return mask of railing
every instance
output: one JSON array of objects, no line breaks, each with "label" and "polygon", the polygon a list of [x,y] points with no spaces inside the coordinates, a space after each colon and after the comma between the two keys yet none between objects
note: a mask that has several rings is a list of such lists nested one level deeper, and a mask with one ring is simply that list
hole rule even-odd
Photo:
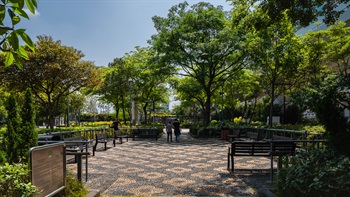
[{"label": "railing", "polygon": [[310,132],[304,131],[291,130],[281,129],[274,129],[256,128],[233,128],[235,129],[239,129],[241,132],[243,134],[247,132],[254,132],[259,134],[259,140],[268,139],[273,139],[274,136],[278,136],[285,137],[296,140],[310,140],[315,139],[320,140],[324,139],[323,134],[323,133]]}]

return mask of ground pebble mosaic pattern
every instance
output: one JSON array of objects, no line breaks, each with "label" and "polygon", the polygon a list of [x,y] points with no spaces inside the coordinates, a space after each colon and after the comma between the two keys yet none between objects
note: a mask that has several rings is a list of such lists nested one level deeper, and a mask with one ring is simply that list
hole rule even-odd
[{"label": "ground pebble mosaic pattern", "polygon": [[[164,135],[157,141],[153,139],[142,139],[130,140],[121,144],[117,144],[114,148],[112,142],[108,143],[108,148],[105,152],[103,147],[99,145],[95,156],[89,156],[88,161],[88,181],[85,183],[88,188],[100,190],[103,196],[211,196],[255,196],[258,190],[268,186],[269,174],[265,172],[258,172],[250,171],[230,173],[227,169],[227,151],[230,144],[219,139],[196,139],[191,137],[185,130],[181,136],[180,143],[173,142],[168,144]],[[269,169],[270,162],[268,158],[256,157],[237,157],[235,160],[235,168],[240,169]],[[76,164],[73,163],[68,165],[69,169],[76,173]]]}]

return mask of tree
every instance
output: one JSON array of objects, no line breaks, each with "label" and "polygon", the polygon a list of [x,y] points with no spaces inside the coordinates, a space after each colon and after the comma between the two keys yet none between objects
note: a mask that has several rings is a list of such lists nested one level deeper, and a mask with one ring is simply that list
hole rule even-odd
[{"label": "tree", "polygon": [[266,11],[270,18],[275,22],[280,21],[278,20],[283,20],[284,16],[283,12],[287,11],[288,17],[292,19],[294,25],[299,26],[307,26],[311,23],[315,21],[319,16],[324,16],[323,21],[327,24],[334,24],[338,19],[340,15],[344,12],[336,9],[340,4],[346,4],[350,2],[349,0],[290,0],[286,1],[276,0],[265,0],[261,1],[255,0],[253,1],[261,3],[259,6],[265,11]]},{"label": "tree", "polygon": [[259,81],[261,73],[248,69],[243,69],[233,78],[229,79],[223,84],[224,88],[224,103],[225,107],[229,108],[231,113],[231,118],[232,120],[234,115],[235,109],[239,103],[243,104],[242,109],[243,118],[249,120],[249,124],[258,113],[259,100],[263,94]]},{"label": "tree", "polygon": [[251,31],[255,32],[255,36],[250,43],[250,55],[260,75],[260,84],[266,91],[270,98],[270,105],[269,126],[272,127],[273,105],[274,100],[280,95],[284,93],[298,82],[299,76],[298,74],[302,66],[304,59],[303,48],[304,46],[300,38],[295,34],[293,25],[286,14],[284,15],[284,19],[277,22],[268,24],[270,19],[262,10],[255,10],[256,17],[252,19],[261,23],[263,18],[266,22],[265,29],[256,30],[255,26],[251,27]]},{"label": "tree", "polygon": [[350,109],[350,99],[349,92],[350,76],[349,72],[350,68],[350,44],[350,27],[344,27],[345,23],[337,23],[326,30],[315,32],[309,32],[305,37],[308,42],[313,41],[317,44],[307,46],[310,48],[315,48],[308,51],[320,51],[317,56],[309,52],[308,64],[316,64],[314,68],[322,68],[321,65],[327,65],[328,69],[319,69],[311,70],[313,75],[320,77],[314,78],[308,83],[298,92],[307,103],[308,107],[315,112],[316,112],[319,122],[325,125],[327,135],[329,136],[332,147],[339,153],[350,156],[350,148],[348,145],[350,142],[350,125],[348,120],[344,115],[345,111]]},{"label": "tree", "polygon": [[197,81],[205,93],[206,97],[205,104],[205,124],[209,124],[211,109],[211,101],[213,93],[220,87],[221,81],[224,81],[231,76],[244,65],[243,54],[240,49],[245,36],[236,29],[230,29],[235,27],[228,22],[230,18],[228,13],[224,12],[221,6],[215,7],[208,3],[201,2],[192,6],[188,10],[188,4],[185,2],[171,8],[167,18],[156,16],[152,18],[158,34],[152,36],[152,43],[154,48],[168,65],[181,68],[181,72],[179,74],[191,77]]},{"label": "tree", "polygon": [[19,138],[18,137],[18,133],[20,130],[20,120],[17,103],[16,98],[14,93],[12,92],[9,97],[7,101],[6,108],[8,114],[6,124],[7,122],[7,130],[4,134],[5,151],[7,156],[7,161],[10,163],[14,163],[19,161],[19,155],[17,149],[19,148],[18,146],[18,142]]},{"label": "tree", "polygon": [[122,58],[115,58],[112,62],[108,64],[108,68],[104,70],[105,75],[103,77],[103,83],[100,88],[95,92],[100,95],[102,100],[113,105],[116,112],[116,118],[118,118],[119,112],[121,108],[123,112],[123,120],[126,121],[126,117],[125,108],[128,108],[128,98],[127,96],[130,90],[129,78],[131,79],[134,68],[130,65],[126,64]]},{"label": "tree", "polygon": [[81,89],[83,87],[96,86],[98,83],[98,70],[91,62],[81,61],[81,59],[84,55],[79,51],[71,47],[62,46],[60,41],[54,41],[50,36],[39,36],[36,45],[36,53],[29,53],[29,60],[25,61],[23,69],[21,69],[14,67],[7,67],[2,75],[4,79],[12,89],[22,90],[29,87],[33,93],[40,101],[42,105],[46,107],[47,111],[47,119],[51,129],[54,127],[54,117],[60,113],[58,113],[60,108],[59,103],[61,98]]},{"label": "tree", "polygon": [[206,110],[205,109],[205,97],[206,99],[205,93],[199,83],[194,79],[190,77],[183,77],[185,78],[180,78],[178,84],[177,84],[175,89],[176,89],[177,98],[182,101],[187,101],[187,102],[192,104],[192,107],[197,105],[201,107],[202,111]]},{"label": "tree", "polygon": [[37,146],[38,136],[38,134],[35,129],[35,112],[34,108],[33,103],[32,93],[30,89],[27,89],[25,93],[25,97],[22,109],[20,112],[21,118],[21,128],[18,133],[18,150],[20,158],[25,158],[29,161],[29,149],[32,147]]},{"label": "tree", "polygon": [[168,82],[173,70],[169,67],[165,65],[158,59],[157,54],[151,47],[147,47],[143,48],[139,47],[136,47],[136,50],[129,53],[124,57],[125,62],[130,66],[132,65],[134,68],[134,72],[132,76],[133,82],[133,89],[135,97],[134,99],[137,103],[141,105],[143,112],[145,116],[145,122],[148,122],[147,117],[147,111],[148,107],[154,114],[155,108],[157,103],[164,103],[168,101],[169,94],[165,83]]},{"label": "tree", "polygon": [[69,99],[70,103],[69,102],[70,108],[70,113],[73,113],[77,122],[77,124],[80,124],[80,119],[81,111],[83,108],[86,101],[86,96],[80,92],[75,92],[68,96],[71,98]]},{"label": "tree", "polygon": [[[21,21],[21,17],[22,18],[30,19],[28,15],[25,11],[26,7],[31,13],[35,14],[35,10],[38,6],[36,0],[3,0],[0,4],[0,33],[1,37],[0,42],[0,51],[2,51],[6,57],[5,61],[5,65],[8,66],[12,64],[15,60],[17,66],[21,68],[22,64],[21,58],[28,59],[28,55],[24,47],[19,45],[19,41],[18,37],[22,37],[21,38],[25,44],[30,50],[34,51],[34,44],[30,38],[25,32],[25,29],[15,29],[15,26]],[[9,18],[9,21],[6,17],[6,11]]]}]

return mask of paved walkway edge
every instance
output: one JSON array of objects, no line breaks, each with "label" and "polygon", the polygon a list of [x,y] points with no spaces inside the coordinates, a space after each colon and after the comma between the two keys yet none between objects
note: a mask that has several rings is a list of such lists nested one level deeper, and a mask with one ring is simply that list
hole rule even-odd
[{"label": "paved walkway edge", "polygon": [[99,197],[101,192],[99,191],[101,190],[89,189],[89,194],[85,197]]}]

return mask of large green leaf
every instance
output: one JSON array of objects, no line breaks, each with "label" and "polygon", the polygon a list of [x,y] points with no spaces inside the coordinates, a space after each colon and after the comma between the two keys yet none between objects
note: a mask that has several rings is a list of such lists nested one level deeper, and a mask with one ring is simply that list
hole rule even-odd
[{"label": "large green leaf", "polygon": [[30,12],[34,14],[35,13],[35,9],[36,5],[35,7],[36,1],[34,0],[25,0],[26,2],[26,4]]},{"label": "large green leaf", "polygon": [[12,19],[12,24],[15,25],[19,23],[20,21],[20,17],[18,16],[14,16]]},{"label": "large green leaf", "polygon": [[33,42],[29,36],[25,33],[25,29],[18,29],[17,31],[16,29],[17,36],[18,34],[29,48],[30,50],[35,51],[35,46]]},{"label": "large green leaf", "polygon": [[10,44],[15,51],[17,51],[19,46],[19,41],[17,35],[15,31],[11,32],[11,33],[7,39]]},{"label": "large green leaf", "polygon": [[35,0],[31,0],[33,4],[37,9],[38,6],[37,1]]},{"label": "large green leaf", "polygon": [[15,14],[12,9],[8,8],[7,11],[11,19],[15,16]]},{"label": "large green leaf", "polygon": [[26,51],[23,46],[19,46],[19,48],[17,52],[20,56],[21,57],[27,60],[29,59],[28,55]]},{"label": "large green leaf", "polygon": [[4,52],[6,53],[5,66],[9,66],[13,63],[14,59],[14,57],[12,53],[10,52]]},{"label": "large green leaf", "polygon": [[16,65],[19,69],[23,69],[23,65],[22,60],[17,54],[13,54],[14,59],[16,63]]},{"label": "large green leaf", "polygon": [[24,10],[20,9],[15,9],[15,12],[21,16],[25,18],[29,19],[29,16],[28,15]]}]

